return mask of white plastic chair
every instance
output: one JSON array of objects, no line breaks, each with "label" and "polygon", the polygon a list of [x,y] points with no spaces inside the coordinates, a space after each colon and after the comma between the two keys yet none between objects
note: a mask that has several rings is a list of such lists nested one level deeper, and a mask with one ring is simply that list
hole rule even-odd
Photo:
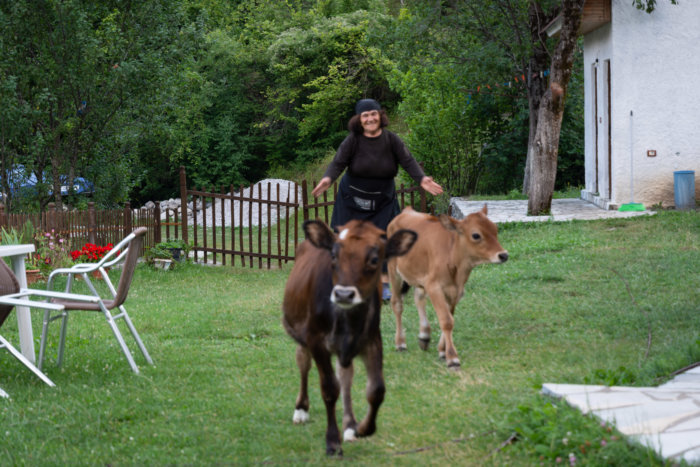
[{"label": "white plastic chair", "polygon": [[[19,299],[34,295],[49,299],[48,303],[36,301],[22,300],[22,305],[45,309],[38,362],[38,368],[42,370],[47,346],[49,325],[56,320],[61,320],[60,338],[57,355],[57,366],[62,365],[65,343],[68,317],[71,311],[93,311],[103,314],[131,368],[136,373],[140,372],[116,323],[118,319],[123,319],[147,362],[152,365],[152,360],[132,322],[123,304],[127,297],[147,229],[140,226],[116,245],[98,263],[81,263],[68,268],[55,269],[48,278],[46,292],[33,289],[24,289],[13,296],[0,297],[0,304],[7,303],[15,297]],[[109,291],[109,297],[102,297],[90,279],[93,271],[99,271]],[[90,294],[76,294],[71,291],[76,276],[81,276],[90,291]],[[121,273],[117,287],[113,285],[107,273],[107,269],[121,264]],[[67,276],[65,292],[52,291],[55,278],[63,275]]]}]

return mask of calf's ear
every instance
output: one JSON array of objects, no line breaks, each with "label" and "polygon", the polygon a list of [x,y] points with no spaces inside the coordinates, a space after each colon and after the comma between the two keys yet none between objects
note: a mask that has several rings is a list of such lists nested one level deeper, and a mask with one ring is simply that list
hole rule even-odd
[{"label": "calf's ear", "polygon": [[386,248],[386,259],[393,257],[405,255],[413,246],[418,237],[417,233],[411,230],[404,229],[400,229],[389,238]]},{"label": "calf's ear", "polygon": [[315,247],[323,249],[331,250],[335,241],[335,235],[329,227],[323,222],[319,220],[308,220],[304,222],[303,227],[306,237]]},{"label": "calf's ear", "polygon": [[439,214],[438,218],[441,224],[446,230],[451,231],[459,232],[459,230],[456,225],[456,221],[452,218],[448,216],[445,214]]}]

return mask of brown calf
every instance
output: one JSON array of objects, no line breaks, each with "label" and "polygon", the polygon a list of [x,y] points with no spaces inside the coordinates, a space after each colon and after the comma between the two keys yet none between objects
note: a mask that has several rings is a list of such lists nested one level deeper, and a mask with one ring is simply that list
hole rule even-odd
[{"label": "brown calf", "polygon": [[391,305],[396,318],[395,346],[399,350],[406,350],[405,334],[401,319],[403,308],[401,292],[404,283],[415,287],[414,296],[420,319],[419,341],[423,350],[427,349],[430,339],[430,328],[426,313],[426,293],[430,299],[436,312],[442,333],[438,346],[439,356],[446,359],[448,367],[458,369],[460,363],[452,338],[455,307],[463,295],[465,285],[473,268],[482,263],[502,263],[508,260],[508,254],[498,242],[496,225],[486,217],[486,204],[481,211],[470,214],[460,222],[445,215],[437,217],[417,212],[408,207],[390,223],[387,230],[388,234],[403,229],[410,229],[418,233],[418,240],[407,255],[389,260],[388,270],[392,289]]},{"label": "brown calf", "polygon": [[[382,370],[382,345],[380,331],[380,275],[384,259],[405,254],[415,242],[416,233],[398,228],[388,241],[385,232],[369,222],[353,221],[341,227],[337,236],[321,221],[308,221],[303,224],[307,239],[298,247],[294,266],[286,285],[283,306],[283,324],[288,334],[297,341],[296,360],[301,376],[300,390],[296,401],[293,423],[305,423],[308,419],[309,402],[308,391],[308,375],[313,357],[319,372],[321,391],[327,412],[326,454],[342,454],[340,438],[335,413],[335,404],[341,392],[344,410],[343,421],[344,440],[351,441],[357,436],[369,436],[375,432],[377,412],[384,396],[385,388]],[[369,403],[369,410],[364,420],[358,425],[352,409],[351,388],[353,373],[353,358],[358,355],[363,359],[367,373],[366,397]],[[338,365],[336,378],[331,360],[332,355],[337,355]]]}]

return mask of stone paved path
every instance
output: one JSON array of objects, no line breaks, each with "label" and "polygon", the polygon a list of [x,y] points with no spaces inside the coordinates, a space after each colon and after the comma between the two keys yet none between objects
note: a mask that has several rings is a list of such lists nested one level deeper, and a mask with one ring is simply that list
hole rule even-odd
[{"label": "stone paved path", "polygon": [[554,221],[566,221],[575,219],[590,220],[608,218],[625,218],[643,215],[653,215],[653,211],[624,212],[602,209],[587,201],[580,199],[555,199],[552,203],[552,216],[527,216],[527,200],[472,201],[459,198],[452,198],[451,203],[453,210],[453,217],[459,219],[473,212],[480,210],[486,203],[489,218],[496,223],[511,222]]},{"label": "stone paved path", "polygon": [[[554,397],[563,399],[584,413],[593,413],[602,420],[614,424],[621,433],[653,449],[666,459],[677,461],[682,459],[693,465],[700,465],[700,365],[678,375],[668,382],[658,387],[633,387],[559,384],[553,383],[543,383],[542,393]],[[622,218],[655,214],[651,211],[635,212],[624,212],[604,210],[582,199],[569,199],[553,200],[551,216],[526,216],[527,201],[470,201],[454,197],[451,201],[454,218],[461,218],[487,205],[489,218],[496,223],[513,222],[588,220],[611,218]]]},{"label": "stone paved path", "polygon": [[542,393],[551,396],[563,399],[584,413],[592,413],[602,420],[614,424],[621,433],[653,449],[666,459],[677,461],[682,459],[693,465],[700,465],[700,365],[676,376],[670,381],[658,387],[632,387],[558,384],[548,383],[543,384]]}]

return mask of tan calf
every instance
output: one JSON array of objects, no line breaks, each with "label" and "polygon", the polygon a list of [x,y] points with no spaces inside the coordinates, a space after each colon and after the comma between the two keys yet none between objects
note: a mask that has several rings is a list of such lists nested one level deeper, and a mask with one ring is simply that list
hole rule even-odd
[{"label": "tan calf", "polygon": [[420,319],[419,341],[423,350],[427,349],[430,339],[430,327],[426,313],[426,294],[430,299],[436,312],[442,333],[438,345],[439,356],[446,359],[448,367],[458,369],[460,362],[453,341],[454,315],[455,307],[463,295],[465,285],[473,268],[483,263],[502,263],[508,260],[508,254],[498,242],[496,225],[487,218],[487,205],[480,211],[470,214],[460,221],[445,215],[437,217],[417,212],[408,207],[389,224],[387,231],[388,236],[401,229],[410,229],[419,235],[412,249],[404,256],[391,258],[387,264],[392,291],[391,305],[396,318],[395,346],[399,350],[406,350],[405,333],[402,326],[402,316],[403,306],[401,292],[404,282],[415,288],[414,296]]}]

